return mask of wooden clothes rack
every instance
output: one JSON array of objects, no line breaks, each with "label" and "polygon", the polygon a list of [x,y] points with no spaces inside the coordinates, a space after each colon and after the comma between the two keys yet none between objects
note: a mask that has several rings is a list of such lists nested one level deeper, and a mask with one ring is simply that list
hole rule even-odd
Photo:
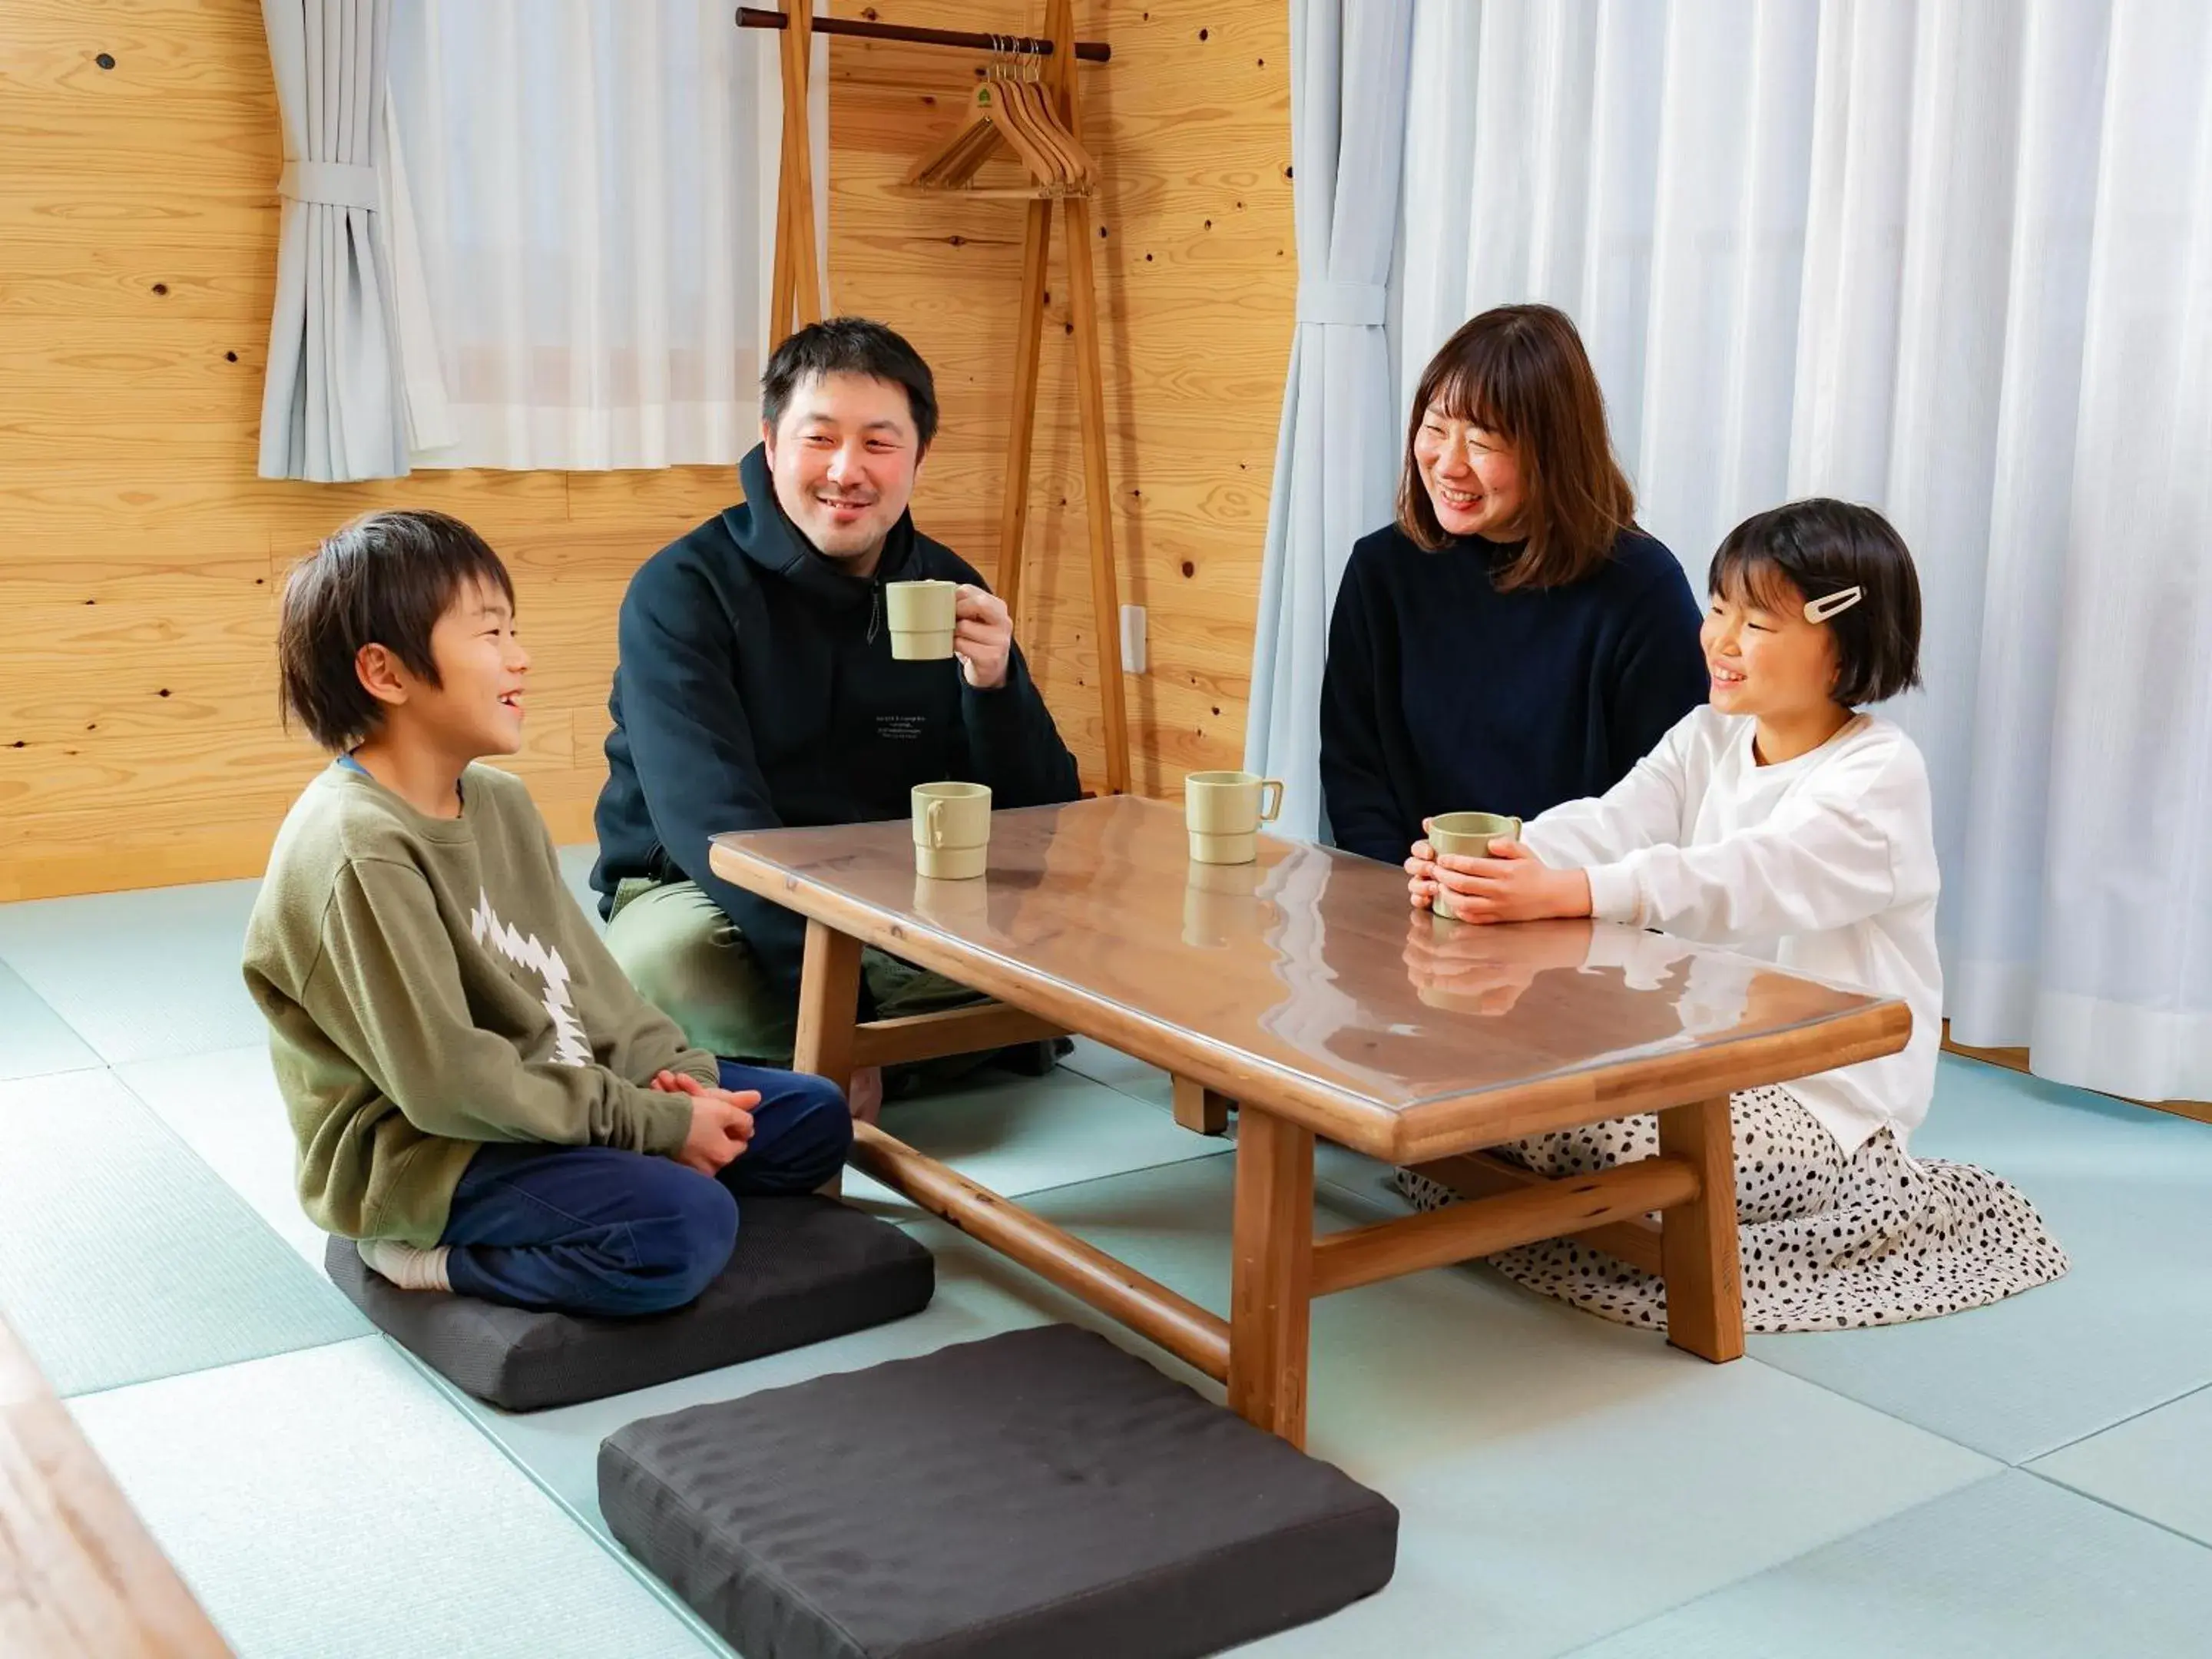
[{"label": "wooden clothes rack", "polygon": [[[1092,250],[1095,234],[1088,193],[1034,196],[1027,202],[1014,385],[1001,527],[999,592],[1012,614],[1019,614],[1052,223],[1055,204],[1063,210],[1088,520],[1088,544],[1106,756],[1106,793],[1129,793],[1130,764],[1106,444],[1100,328]],[[777,228],[769,333],[779,343],[793,329],[822,319],[827,301],[817,256],[811,151],[806,114],[813,33],[1045,58],[1042,84],[1061,125],[1081,140],[1081,111],[1074,70],[1076,62],[1105,63],[1111,54],[1108,45],[1074,40],[1072,0],[1047,0],[1047,36],[1005,36],[811,15],[808,0],[789,0],[781,9],[740,8],[738,27],[780,29],[783,110]]]}]

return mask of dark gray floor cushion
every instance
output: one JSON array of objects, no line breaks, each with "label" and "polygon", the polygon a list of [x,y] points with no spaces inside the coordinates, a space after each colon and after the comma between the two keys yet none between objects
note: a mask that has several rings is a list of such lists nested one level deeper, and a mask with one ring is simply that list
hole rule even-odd
[{"label": "dark gray floor cushion", "polygon": [[1093,1333],[1056,1324],[632,1423],[602,1443],[598,1466],[601,1508],[615,1535],[749,1659],[1154,1659],[1206,1654],[1321,1617],[1385,1584],[1394,1571],[1398,1513],[1387,1499],[1214,1405]]},{"label": "dark gray floor cushion", "polygon": [[531,1311],[450,1294],[400,1290],[367,1268],[350,1240],[331,1239],[325,1268],[332,1280],[378,1327],[468,1393],[512,1411],[540,1409],[621,1393],[825,1340],[902,1317],[925,1308],[933,1292],[933,1261],[928,1251],[896,1227],[828,1198],[811,1195],[743,1199],[737,1246],[726,1269],[693,1304],[669,1313],[620,1320]]}]

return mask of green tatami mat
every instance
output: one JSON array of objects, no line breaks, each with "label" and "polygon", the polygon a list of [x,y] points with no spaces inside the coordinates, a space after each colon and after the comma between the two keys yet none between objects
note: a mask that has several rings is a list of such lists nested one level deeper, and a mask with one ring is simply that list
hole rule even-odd
[{"label": "green tatami mat", "polygon": [[0,1080],[99,1066],[100,1058],[68,1024],[10,969],[0,963]]},{"label": "green tatami mat", "polygon": [[114,1073],[218,1176],[307,1262],[319,1279],[327,1237],[301,1208],[295,1175],[296,1147],[287,1110],[277,1087],[266,1044],[117,1066]]},{"label": "green tatami mat", "polygon": [[113,1077],[89,1070],[0,1084],[0,1304],[59,1394],[83,1393],[359,1336],[369,1328],[358,1314]]},{"label": "green tatami mat", "polygon": [[2009,1472],[1938,1499],[1581,1650],[1580,1659],[1865,1659],[1876,1656],[1939,1659],[2197,1659],[2206,1652],[2212,1619],[2212,1550],[2019,1472]]},{"label": "green tatami mat", "polygon": [[[881,1121],[885,1130],[1000,1194],[1015,1197],[1162,1164],[1220,1155],[1231,1144],[1185,1131],[1164,1110],[1063,1066],[1040,1079],[1023,1078],[995,1067],[979,1072],[969,1085],[884,1107]],[[863,1175],[848,1170],[843,1188],[847,1198],[883,1206],[882,1213],[911,1217],[921,1212]]]},{"label": "green tatami mat", "polygon": [[391,1346],[377,1336],[142,1385],[71,1402],[74,1413],[151,1531],[242,1659],[695,1659],[720,1650],[516,1468]]},{"label": "green tatami mat", "polygon": [[1947,1056],[1941,1065],[1933,1110],[1911,1142],[1914,1154],[1978,1163],[2013,1182],[2033,1201],[2074,1266],[2068,1277],[1989,1307],[1919,1322],[1871,1329],[1753,1337],[1750,1352],[1761,1360],[2012,1463],[2025,1462],[2212,1382],[2212,1127],[1975,1062]]},{"label": "green tatami mat", "polygon": [[2034,1473],[2212,1547],[2212,1388],[2208,1388],[2053,1453],[2029,1466]]},{"label": "green tatami mat", "polygon": [[266,1026],[246,992],[240,970],[245,927],[259,884],[255,881],[232,882],[44,900],[0,906],[0,962],[4,962],[106,1062],[114,1063],[237,1046],[265,1040]]},{"label": "green tatami mat", "polygon": [[1170,1109],[1172,1106],[1173,1082],[1170,1074],[1144,1061],[1122,1054],[1087,1037],[1077,1037],[1073,1053],[1062,1063],[1063,1068],[1072,1070],[1121,1091]]}]

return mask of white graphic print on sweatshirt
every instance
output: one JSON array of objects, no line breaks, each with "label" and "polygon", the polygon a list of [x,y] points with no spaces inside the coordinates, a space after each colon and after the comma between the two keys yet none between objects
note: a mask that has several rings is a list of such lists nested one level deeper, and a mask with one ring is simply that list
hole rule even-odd
[{"label": "white graphic print on sweatshirt", "polygon": [[588,1037],[571,1004],[569,972],[557,949],[547,949],[533,933],[526,937],[498,919],[487,893],[480,887],[479,903],[471,917],[473,939],[479,944],[489,943],[505,959],[540,975],[544,986],[543,1006],[553,1022],[556,1039],[552,1059],[579,1068],[591,1063],[592,1053]]}]

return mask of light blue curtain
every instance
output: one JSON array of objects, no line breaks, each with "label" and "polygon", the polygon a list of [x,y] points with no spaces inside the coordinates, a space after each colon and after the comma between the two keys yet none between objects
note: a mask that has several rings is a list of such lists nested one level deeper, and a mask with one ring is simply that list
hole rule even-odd
[{"label": "light blue curtain", "polygon": [[1352,542],[1390,518],[1403,419],[1395,404],[1385,319],[1406,126],[1413,0],[1291,0],[1292,158],[1296,234],[1301,282],[1267,526],[1247,729],[1246,766],[1286,785],[1278,833],[1310,839],[1322,833],[1317,717],[1329,615]]},{"label": "light blue curtain", "polygon": [[410,467],[391,262],[378,227],[391,0],[261,0],[283,128],[282,207],[276,285],[264,389],[258,470],[262,477],[338,482],[406,475]]}]

